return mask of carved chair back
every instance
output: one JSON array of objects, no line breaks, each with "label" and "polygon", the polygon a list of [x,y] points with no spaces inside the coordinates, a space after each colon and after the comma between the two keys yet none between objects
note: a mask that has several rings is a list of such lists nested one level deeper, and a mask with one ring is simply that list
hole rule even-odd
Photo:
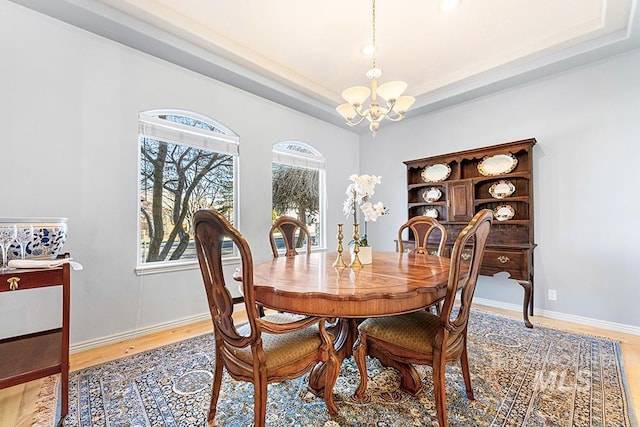
[{"label": "carved chair back", "polygon": [[[253,264],[252,255],[248,244],[244,237],[219,213],[213,210],[202,210],[197,212],[194,218],[195,238],[196,248],[215,332],[224,342],[236,347],[245,347],[259,340],[260,330],[256,322],[257,312],[253,290]],[[248,322],[252,333],[247,336],[239,334],[234,323],[233,314],[234,300],[228,288],[224,274],[222,260],[223,252],[234,244],[241,259],[242,289]]]},{"label": "carved chair back", "polygon": [[[459,234],[452,249],[451,260],[447,291],[440,314],[442,329],[448,331],[450,342],[455,334],[466,333],[472,299],[474,294],[487,240],[493,220],[492,210],[484,209],[475,215],[471,221]],[[460,303],[454,318],[452,315],[457,293],[461,288]],[[463,263],[468,269],[467,275],[461,280],[460,276],[463,271]],[[463,252],[471,247],[471,257],[463,257]]]},{"label": "carved chair back", "polygon": [[[306,225],[296,218],[288,216],[279,216],[274,222],[269,232],[269,235],[273,256],[278,258],[279,254],[275,239],[275,235],[276,230],[279,230],[283,238],[285,246],[285,256],[294,256],[299,254],[296,250],[299,239],[306,237],[306,253],[311,254],[311,235]],[[296,235],[298,230],[300,232]]]},{"label": "carved chair back", "polygon": [[424,254],[428,253],[427,247],[429,238],[434,231],[439,231],[440,236],[440,240],[437,251],[433,254],[438,255],[442,255],[447,239],[447,233],[446,228],[435,219],[427,216],[416,216],[411,218],[399,228],[398,235],[398,246],[399,252],[404,252],[404,248],[402,234],[405,229],[409,229],[410,230],[415,242],[414,252]]}]

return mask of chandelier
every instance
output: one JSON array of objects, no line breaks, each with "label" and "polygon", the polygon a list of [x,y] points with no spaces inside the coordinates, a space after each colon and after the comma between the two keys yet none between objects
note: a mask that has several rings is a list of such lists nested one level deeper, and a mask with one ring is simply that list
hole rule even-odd
[{"label": "chandelier", "polygon": [[[367,119],[371,131],[374,137],[382,120],[399,121],[403,119],[406,112],[416,100],[413,96],[402,95],[407,88],[407,84],[402,81],[391,81],[378,86],[378,80],[382,75],[382,70],[376,66],[376,15],[375,0],[372,0],[372,68],[367,71],[365,75],[371,82],[371,88],[360,86],[351,87],[344,90],[341,95],[346,102],[335,108],[339,114],[346,119],[346,123],[351,126],[357,126]],[[371,97],[369,106],[365,108],[363,104]],[[380,105],[381,99],[384,105]]]}]

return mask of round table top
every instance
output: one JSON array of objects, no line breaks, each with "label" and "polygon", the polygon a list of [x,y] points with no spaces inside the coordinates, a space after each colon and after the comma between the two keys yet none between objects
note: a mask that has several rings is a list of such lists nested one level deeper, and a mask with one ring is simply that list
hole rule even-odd
[{"label": "round table top", "polygon": [[428,307],[445,296],[448,279],[450,259],[438,256],[390,252],[373,252],[373,264],[366,265],[359,271],[348,267],[335,269],[332,265],[337,257],[337,253],[315,253],[290,257],[280,257],[254,266],[254,287],[255,299],[266,307],[286,312],[325,317],[373,317],[397,314],[414,311]]}]

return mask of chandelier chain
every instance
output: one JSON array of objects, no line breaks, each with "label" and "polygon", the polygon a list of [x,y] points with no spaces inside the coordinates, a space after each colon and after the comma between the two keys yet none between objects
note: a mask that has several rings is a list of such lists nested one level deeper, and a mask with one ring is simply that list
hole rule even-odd
[{"label": "chandelier chain", "polygon": [[376,66],[376,52],[377,48],[376,39],[376,1],[372,0],[372,43],[373,49],[372,60],[373,68],[377,67]]}]

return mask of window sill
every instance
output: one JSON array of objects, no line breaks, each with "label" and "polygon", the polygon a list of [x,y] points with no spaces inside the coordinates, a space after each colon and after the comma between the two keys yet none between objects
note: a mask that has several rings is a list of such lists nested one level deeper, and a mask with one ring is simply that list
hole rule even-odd
[{"label": "window sill", "polygon": [[[180,261],[157,263],[151,263],[137,266],[135,270],[136,275],[141,276],[147,275],[181,271],[199,269],[199,264],[197,260],[190,260],[188,261]],[[240,257],[231,257],[223,259],[223,266],[240,264]]]},{"label": "window sill", "polygon": [[[197,269],[199,268],[199,264],[197,260],[189,260],[187,261],[180,261],[157,263],[151,263],[137,266],[135,270],[136,275],[140,276],[165,273]],[[241,262],[239,257],[223,258],[223,266],[232,265],[240,265]],[[326,252],[326,248],[322,247],[315,248],[312,248],[312,252]]]}]

